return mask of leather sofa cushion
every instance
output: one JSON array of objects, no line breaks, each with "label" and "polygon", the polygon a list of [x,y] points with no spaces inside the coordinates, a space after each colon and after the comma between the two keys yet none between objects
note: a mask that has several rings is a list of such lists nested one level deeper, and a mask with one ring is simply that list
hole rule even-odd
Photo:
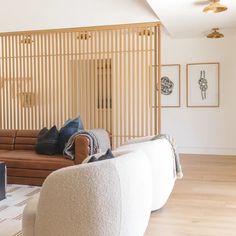
[{"label": "leather sofa cushion", "polygon": [[37,141],[37,139],[39,132],[38,130],[19,130],[18,132],[17,130],[15,141],[15,150],[35,150],[35,146]]},{"label": "leather sofa cushion", "polygon": [[14,143],[16,134],[16,130],[0,130],[0,149],[11,150],[15,149],[14,148]]},{"label": "leather sofa cushion", "polygon": [[74,165],[74,161],[66,159],[61,155],[54,155],[53,157],[42,155],[35,153],[35,151],[27,150],[12,150],[14,151],[10,151],[0,152],[0,161],[4,161],[6,163],[7,167],[25,168],[36,169],[55,170],[64,167],[72,165]]}]

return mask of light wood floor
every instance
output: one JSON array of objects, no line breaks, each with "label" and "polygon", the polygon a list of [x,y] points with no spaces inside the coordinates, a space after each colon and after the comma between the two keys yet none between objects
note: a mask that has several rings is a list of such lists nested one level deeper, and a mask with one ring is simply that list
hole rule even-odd
[{"label": "light wood floor", "polygon": [[170,198],[164,208],[152,214],[148,228],[146,232],[145,236],[236,236],[236,157],[224,156],[182,155],[181,160],[184,176],[183,180],[177,180],[174,190]]}]

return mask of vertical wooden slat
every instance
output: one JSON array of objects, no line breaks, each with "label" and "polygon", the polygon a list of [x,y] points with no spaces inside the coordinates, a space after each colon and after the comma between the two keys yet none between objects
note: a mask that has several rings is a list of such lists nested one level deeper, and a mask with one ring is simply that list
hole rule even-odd
[{"label": "vertical wooden slat", "polygon": [[115,108],[116,107],[116,140],[116,146],[119,146],[120,142],[120,136],[121,130],[120,128],[119,130],[120,122],[118,122],[120,118],[119,115],[119,76],[119,61],[118,63],[119,57],[118,51],[119,49],[119,41],[118,43],[119,37],[118,30],[115,30],[115,45],[116,63],[115,67],[116,77],[116,94],[115,98],[116,102]]},{"label": "vertical wooden slat", "polygon": [[[64,79],[64,92],[67,99],[64,99],[64,110],[63,108],[64,114],[64,120],[69,118],[68,115],[71,117],[73,117],[72,112],[72,105],[70,97],[68,91],[70,82],[70,85],[73,80],[72,73],[71,74],[73,60],[72,59],[73,50],[72,49],[72,43],[71,45],[72,39],[72,34],[68,32],[67,34],[66,32],[67,38],[67,50],[65,50],[65,53],[67,53],[67,61],[64,61],[68,64],[66,65],[64,65],[64,69],[67,68],[67,75]],[[71,96],[71,93],[70,94]]]},{"label": "vertical wooden slat", "polygon": [[[145,128],[145,119],[144,121],[145,113],[148,111],[145,111],[145,85],[146,87],[145,78],[145,69],[144,47],[144,40],[145,34],[143,33],[141,37],[141,78],[140,83],[141,81],[141,87],[140,85],[141,92],[140,97],[141,101],[140,106],[141,104],[141,136],[144,136],[145,134],[144,130]],[[145,28],[145,33],[147,30],[147,28]]]},{"label": "vertical wooden slat", "polygon": [[[61,63],[61,68],[63,68],[64,72],[63,74],[62,69],[61,70],[61,96],[63,93],[64,99],[62,97],[61,103],[62,109],[61,116],[62,122],[61,124],[65,121],[66,117],[65,119],[66,114],[72,115],[68,112],[71,110],[71,105],[68,101],[69,98],[67,92],[67,83],[70,79],[69,69],[70,65],[69,46],[69,33],[65,32],[61,35],[61,51],[60,49],[61,56],[63,59],[63,61]],[[63,51],[62,49],[63,46]]]},{"label": "vertical wooden slat", "polygon": [[4,130],[5,129],[7,128],[6,123],[6,116],[7,118],[6,109],[5,103],[6,101],[6,96],[5,89],[6,85],[5,74],[5,65],[4,48],[4,40],[5,36],[1,36],[1,40],[2,54],[2,81],[3,85],[2,89],[3,93],[2,102],[2,112],[3,110],[2,114],[4,114],[3,120],[2,121]]},{"label": "vertical wooden slat", "polygon": [[12,115],[12,124],[11,128],[14,129],[16,129],[16,114],[15,97],[15,62],[14,43],[14,35],[11,35],[10,38],[9,46],[10,48],[9,55],[11,59],[10,62],[11,67],[10,68],[10,74],[11,72],[10,79],[11,77],[10,82],[11,95],[12,111],[11,109]]},{"label": "vertical wooden slat", "polygon": [[95,79],[95,92],[94,103],[95,119],[95,127],[98,128],[99,126],[99,116],[98,105],[99,101],[98,94],[98,68],[97,70],[98,66],[98,56],[97,49],[98,51],[97,42],[98,44],[97,36],[97,32],[94,32],[93,34],[95,46],[95,63],[94,67],[95,75],[94,81]]},{"label": "vertical wooden slat", "polygon": [[41,84],[40,83],[41,87],[41,103],[42,119],[42,125],[43,127],[47,125],[45,121],[45,89],[44,72],[44,46],[43,48],[44,44],[43,35],[42,33],[40,36],[41,56],[40,54],[41,60],[41,66],[40,70]]},{"label": "vertical wooden slat", "polygon": [[115,145],[115,136],[114,138],[115,128],[114,124],[115,122],[115,110],[114,112],[115,106],[114,107],[115,100],[115,87],[114,89],[115,83],[115,78],[114,73],[115,75],[115,70],[114,66],[115,64],[114,59],[115,61],[114,53],[115,55],[114,48],[114,36],[115,32],[113,29],[111,32],[111,81],[112,79],[111,84],[111,105],[111,134],[113,135],[112,142],[112,146],[114,149]]},{"label": "vertical wooden slat", "polygon": [[136,120],[136,116],[135,101],[136,97],[135,99],[135,77],[136,79],[135,74],[135,49],[136,51],[135,38],[136,30],[134,27],[132,30],[132,83],[131,84],[132,88],[132,121],[133,125],[132,130],[132,135],[134,138],[135,134]]},{"label": "vertical wooden slat", "polygon": [[126,51],[127,50],[126,43],[126,31],[124,28],[123,33],[123,59],[124,63],[123,68],[124,72],[123,75],[124,75],[123,79],[123,83],[122,90],[124,93],[125,94],[121,97],[124,97],[124,105],[123,112],[124,110],[123,117],[124,122],[123,125],[124,133],[124,137],[123,141],[126,142],[127,138],[127,128],[126,130],[127,124],[127,92],[127,79],[126,75],[127,71],[126,72],[127,68]]},{"label": "vertical wooden slat", "polygon": [[[25,44],[26,52],[25,56],[26,68],[26,74],[25,78],[26,76],[25,85],[26,91],[24,92],[28,95],[25,96],[28,96],[29,91],[30,93],[29,87],[30,79],[31,81],[29,70],[30,70],[29,67],[30,67],[29,64],[29,44],[31,43],[27,42]],[[31,113],[30,108],[28,105],[25,107],[26,115],[27,113],[26,120],[26,124],[25,128],[28,129],[30,129],[30,111]],[[28,35],[26,37],[28,40]]]},{"label": "vertical wooden slat", "polygon": [[74,72],[74,88],[72,88],[74,92],[74,97],[72,97],[72,99],[74,98],[75,100],[75,105],[73,113],[74,117],[75,116],[81,113],[79,112],[78,108],[79,110],[79,96],[78,89],[79,91],[78,78],[78,41],[76,37],[77,33],[76,35],[77,32],[74,32],[73,37],[75,48],[74,47],[75,53],[74,61],[75,60],[73,63],[73,67],[75,71]]},{"label": "vertical wooden slat", "polygon": [[78,68],[79,72],[79,76],[78,74],[79,80],[79,93],[80,99],[79,108],[80,108],[79,112],[82,117],[82,119],[84,119],[83,108],[83,107],[85,104],[83,102],[83,82],[82,78],[83,74],[81,73],[83,73],[82,66],[82,50],[81,39],[80,41],[81,37],[81,33],[79,31],[77,40],[78,42],[78,48],[79,58],[78,65],[76,65],[80,68]]},{"label": "vertical wooden slat", "polygon": [[19,89],[19,76],[20,78],[19,71],[19,51],[18,53],[19,45],[19,39],[18,35],[16,35],[14,36],[15,52],[15,84],[15,95],[16,105],[15,103],[16,110],[16,114],[15,112],[16,118],[16,128],[19,129],[20,125],[20,111],[19,113],[20,107]]},{"label": "vertical wooden slat", "polygon": [[[86,109],[87,116],[88,126],[87,128],[91,129],[92,126],[91,125],[91,92],[90,80],[91,80],[90,68],[89,47],[89,32],[83,32],[85,33],[84,38],[84,40],[86,44],[85,49],[86,54],[85,60],[86,58],[86,83],[87,99],[87,111]],[[87,34],[87,38],[86,36]]]},{"label": "vertical wooden slat", "polygon": [[48,79],[47,68],[48,64],[47,51],[47,36],[48,35],[44,34],[42,40],[43,38],[44,45],[43,52],[44,50],[43,61],[43,69],[42,73],[44,74],[44,82],[43,80],[44,85],[43,85],[45,101],[44,103],[45,121],[45,126],[49,128],[50,128],[49,121],[48,123],[49,119],[48,114],[49,116],[49,109],[48,111],[49,106],[48,95]]},{"label": "vertical wooden slat", "polygon": [[40,45],[41,41],[40,43],[40,36],[41,35],[37,34],[37,54],[38,58],[37,62],[38,66],[37,68],[38,72],[38,97],[37,101],[38,99],[37,105],[38,103],[38,114],[39,112],[38,121],[39,127],[42,128],[43,126],[42,106],[43,106],[41,90],[41,58],[42,56],[40,52],[41,51],[40,48],[41,48]]},{"label": "vertical wooden slat", "polygon": [[[87,80],[86,82],[87,76],[86,64],[85,51],[86,47],[85,42],[85,33],[83,30],[82,35],[82,42],[83,58],[83,77],[82,75],[83,83],[83,88],[84,94],[83,94],[87,99]],[[88,109],[86,105],[87,104],[83,104],[83,111],[84,117],[85,127],[88,128],[88,118],[87,109]]]},{"label": "vertical wooden slat", "polygon": [[[70,78],[68,82],[68,89],[66,89],[67,95],[69,99],[68,103],[72,104],[71,108],[69,112],[70,116],[73,117],[79,114],[75,114],[76,104],[76,93],[73,93],[76,83],[75,82],[75,69],[74,64],[75,66],[74,47],[75,49],[74,42],[74,35],[71,31],[70,36],[71,40],[71,49],[68,53],[68,55],[71,50],[71,55],[69,67],[71,72]],[[69,83],[70,81],[70,85],[69,87]],[[67,113],[66,116],[68,116]],[[68,104],[67,106],[69,107]],[[72,92],[69,92],[70,91]]]},{"label": "vertical wooden slat", "polygon": [[120,76],[119,81],[120,79],[119,90],[119,97],[120,113],[120,144],[123,143],[124,130],[123,129],[123,113],[124,115],[123,108],[123,68],[122,64],[123,60],[122,55],[123,48],[122,37],[122,29],[120,29],[119,32],[119,36],[120,46],[119,50],[120,60],[119,71],[120,69]]},{"label": "vertical wooden slat", "polygon": [[[150,87],[150,92],[149,90],[150,96],[150,135],[151,135],[155,134],[153,132],[153,109],[156,109],[155,106],[156,108],[156,103],[155,99],[153,102],[153,93],[155,93],[156,88],[155,79],[155,77],[153,81],[153,71],[152,67],[153,63],[153,36],[150,36],[150,43],[149,41],[150,47],[150,78],[151,82],[150,85],[154,85]],[[154,30],[154,28],[151,29]],[[153,107],[154,104],[154,108]]]},{"label": "vertical wooden slat", "polygon": [[8,103],[10,115],[9,118],[10,118],[9,123],[9,129],[13,129],[14,125],[14,117],[13,98],[13,93],[12,89],[13,84],[12,75],[12,53],[11,40],[12,36],[9,35],[8,38],[8,57],[9,73],[9,91],[8,89],[9,95],[9,103]]},{"label": "vertical wooden slat", "polygon": [[106,51],[105,45],[106,45],[105,39],[106,41],[105,31],[102,31],[102,39],[103,43],[102,52],[102,69],[101,82],[102,100],[101,109],[103,122],[102,123],[102,127],[105,129],[107,129],[106,124],[107,121],[106,116],[107,111],[106,106],[106,74],[107,70],[106,65],[107,67]]},{"label": "vertical wooden slat", "polygon": [[101,86],[102,82],[102,54],[101,56],[102,52],[102,44],[101,33],[99,30],[98,34],[99,38],[99,49],[98,47],[99,53],[99,59],[98,68],[99,66],[98,75],[98,103],[99,101],[98,109],[99,117],[98,115],[99,119],[99,125],[101,128],[103,123],[102,110],[102,84]]},{"label": "vertical wooden slat", "polygon": [[111,78],[112,80],[111,73],[111,65],[110,50],[110,31],[107,31],[107,71],[107,79],[106,77],[107,85],[107,93],[106,91],[107,97],[106,95],[107,99],[106,103],[107,105],[107,129],[110,133],[111,131],[111,107]]},{"label": "vertical wooden slat", "polygon": [[[60,98],[58,106],[59,109],[60,107],[60,124],[62,127],[63,123],[63,112],[65,108],[64,106],[63,91],[63,79],[65,76],[63,78],[63,58],[65,58],[65,53],[63,56],[63,34],[61,31],[59,34],[59,60],[60,58],[59,67],[59,72],[60,76],[59,77],[60,93]],[[65,71],[65,68],[64,69]]]},{"label": "vertical wooden slat", "polygon": [[158,68],[158,82],[159,86],[158,93],[158,110],[155,112],[157,112],[158,122],[158,134],[161,134],[161,50],[161,33],[160,26],[156,26],[155,28],[157,28],[158,37],[155,41],[157,45],[155,45],[157,52]]},{"label": "vertical wooden slat", "polygon": [[94,58],[94,38],[92,32],[89,32],[90,37],[90,66],[89,64],[90,69],[90,73],[91,89],[90,88],[91,94],[91,105],[90,109],[91,117],[91,128],[95,129],[95,103],[96,105],[95,98],[95,75]]},{"label": "vertical wooden slat", "polygon": [[53,123],[58,125],[58,123],[56,121],[56,91],[56,64],[55,66],[56,58],[55,41],[56,34],[52,34],[52,101],[53,105],[52,116]]},{"label": "vertical wooden slat", "polygon": [[52,98],[51,96],[52,92],[52,88],[51,81],[52,83],[51,71],[52,67],[51,60],[51,35],[52,34],[48,33],[46,38],[47,44],[47,53],[48,69],[48,73],[47,71],[48,78],[47,76],[48,84],[48,116],[48,124],[50,128],[53,124],[52,117]]},{"label": "vertical wooden slat", "polygon": [[32,36],[33,43],[32,46],[33,47],[32,50],[33,69],[33,73],[32,75],[33,79],[32,80],[34,96],[34,110],[33,108],[34,114],[34,129],[40,129],[38,122],[38,120],[37,115],[38,117],[37,110],[38,105],[37,100],[37,73],[36,58],[36,49],[37,41],[36,36],[34,33]]},{"label": "vertical wooden slat", "polygon": [[[34,42],[32,38],[32,35],[30,35],[31,43],[29,45],[30,49],[29,47],[29,59],[30,63],[29,61],[30,79],[31,77],[30,83],[31,81],[30,85],[31,99],[33,99],[35,93],[34,90],[34,81],[33,68],[34,70],[33,65],[33,46]],[[30,112],[31,114],[30,129],[36,129],[34,121],[34,115],[35,111],[34,113],[35,106],[34,101],[31,100],[32,104],[31,102]]]},{"label": "vertical wooden slat", "polygon": [[136,134],[139,138],[140,134],[140,106],[141,102],[140,95],[140,56],[139,58],[140,50],[140,38],[139,33],[140,29],[138,27],[137,38],[137,68],[136,66],[137,71],[136,82],[137,98],[137,103],[136,101],[137,107],[137,132]]},{"label": "vertical wooden slat", "polygon": [[5,62],[6,60],[5,69],[5,73],[6,79],[5,77],[6,86],[5,84],[6,92],[6,103],[7,101],[6,107],[7,117],[6,121],[6,125],[7,129],[10,129],[10,112],[11,114],[9,107],[10,109],[9,102],[9,82],[8,73],[9,75],[8,70],[9,66],[8,61],[9,60],[7,50],[7,44],[8,36],[6,36],[5,39]]},{"label": "vertical wooden slat", "polygon": [[[152,30],[148,28],[146,28],[145,37],[145,69],[146,73],[145,77],[146,79],[145,83],[146,93],[146,100],[145,109],[146,107],[145,115],[146,113],[145,120],[145,135],[148,135],[149,129],[148,130],[149,124],[148,126],[149,122],[148,118],[149,116],[150,110],[152,110],[152,108],[149,108],[149,86],[150,82],[149,75],[149,65],[148,61],[149,57],[148,56],[150,52],[149,53],[148,41],[148,37],[147,30],[151,30],[149,31],[152,32]],[[151,32],[150,37],[152,37],[152,33]]]},{"label": "vertical wooden slat", "polygon": [[127,80],[128,86],[128,96],[127,107],[128,111],[127,114],[128,132],[128,137],[130,140],[131,136],[131,128],[132,124],[131,119],[134,114],[131,113],[132,103],[131,105],[132,100],[133,88],[132,89],[131,78],[131,64],[132,66],[131,57],[131,31],[129,27],[128,32],[128,82]]}]

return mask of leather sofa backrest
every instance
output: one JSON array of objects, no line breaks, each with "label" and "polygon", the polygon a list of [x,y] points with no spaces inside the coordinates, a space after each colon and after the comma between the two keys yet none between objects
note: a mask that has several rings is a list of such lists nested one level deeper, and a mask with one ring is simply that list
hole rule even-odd
[{"label": "leather sofa backrest", "polygon": [[15,150],[34,150],[36,144],[39,131],[37,130],[19,130],[16,132],[15,145]]},{"label": "leather sofa backrest", "polygon": [[16,134],[17,131],[15,130],[0,130],[0,149],[5,150],[12,150],[14,149],[14,145]]}]

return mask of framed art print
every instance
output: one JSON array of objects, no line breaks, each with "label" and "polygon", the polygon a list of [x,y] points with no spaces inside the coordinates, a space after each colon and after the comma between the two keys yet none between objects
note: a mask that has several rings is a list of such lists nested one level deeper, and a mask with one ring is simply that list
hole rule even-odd
[{"label": "framed art print", "polygon": [[219,105],[219,63],[193,63],[191,64],[187,64],[186,70],[187,76],[187,106],[190,107],[218,107]]},{"label": "framed art print", "polygon": [[[167,64],[161,66],[161,106],[164,107],[180,107],[180,65],[178,64]],[[156,88],[157,92],[158,90],[158,83],[155,84],[154,77],[155,76],[151,76],[153,77],[151,84],[152,89],[152,93],[154,93]],[[154,104],[154,100],[152,98],[152,104]],[[152,66],[152,70],[154,71],[154,66]],[[151,74],[154,75],[154,72]]]}]

